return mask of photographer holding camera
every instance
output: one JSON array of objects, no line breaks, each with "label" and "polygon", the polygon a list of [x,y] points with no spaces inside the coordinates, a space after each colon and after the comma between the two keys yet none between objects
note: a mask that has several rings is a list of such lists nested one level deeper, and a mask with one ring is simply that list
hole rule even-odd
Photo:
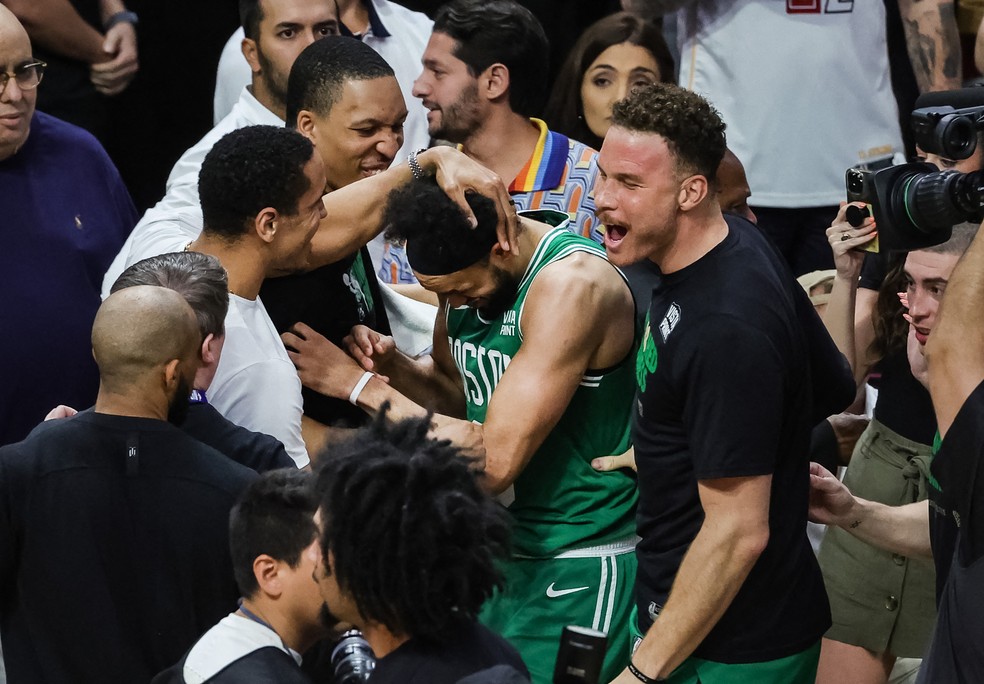
[{"label": "photographer holding camera", "polygon": [[454,684],[462,678],[497,665],[507,665],[527,678],[529,673],[517,651],[502,638],[477,622],[477,612],[503,579],[495,564],[506,555],[510,528],[506,515],[482,488],[476,475],[457,447],[428,438],[429,418],[417,418],[394,423],[387,422],[385,406],[376,419],[353,437],[330,447],[320,458],[316,484],[321,552],[316,573],[327,608],[339,619],[361,629],[378,661],[369,679],[370,684]]},{"label": "photographer holding camera", "polygon": [[[870,175],[848,172],[849,194],[860,188],[871,206],[881,234],[895,248],[910,249],[906,264],[908,286],[904,303],[908,310],[907,354],[914,376],[927,382],[938,430],[925,480],[928,500],[893,506],[856,496],[830,472],[815,463],[811,465],[811,519],[839,527],[859,539],[896,555],[892,558],[932,557],[935,563],[938,613],[935,632],[920,673],[920,682],[984,681],[984,655],[979,647],[984,624],[984,596],[979,591],[984,575],[984,477],[977,477],[984,452],[984,319],[979,315],[984,298],[984,240],[978,233],[946,283],[945,277],[925,280],[933,299],[943,298],[938,308],[923,306],[923,282],[913,276],[910,262],[948,256],[947,245],[966,241],[973,228],[949,226],[971,218],[980,220],[984,185],[981,172],[938,171],[934,166],[921,164],[896,167]],[[923,150],[955,159],[968,159],[974,154],[984,109],[978,105],[956,109],[946,106],[928,106],[913,112],[914,128]],[[832,225],[829,239],[853,246],[870,233],[871,219],[856,227]],[[979,97],[974,91],[943,94],[964,101]]]},{"label": "photographer holding camera", "polygon": [[[872,218],[856,229],[843,219],[849,206],[844,205],[827,233],[838,270],[824,319],[833,338],[849,358],[859,384],[871,373],[879,396],[872,419],[855,446],[844,482],[856,494],[883,504],[899,505],[927,499],[931,447],[936,427],[930,395],[914,376],[907,357],[906,340],[910,324],[903,317],[897,292],[905,290],[909,317],[918,346],[935,326],[940,301],[952,271],[977,232],[977,224],[955,225],[951,239],[943,244],[909,252],[898,269],[893,269],[880,293],[874,321],[863,321],[877,331],[874,342],[855,351],[855,296],[863,253],[856,248],[876,237]],[[875,549],[836,527],[826,533],[818,556],[831,606],[833,625],[823,639],[818,676],[818,684],[833,684],[848,679],[857,684],[885,684],[897,658],[921,658],[928,644],[935,619],[934,572],[931,560]]]},{"label": "photographer holding camera", "polygon": [[937,573],[938,615],[935,634],[920,674],[920,682],[984,681],[984,652],[980,648],[981,633],[984,629],[984,595],[978,590],[984,583],[984,476],[979,474],[984,457],[984,319],[979,314],[984,301],[984,239],[978,234],[951,276],[936,325],[926,344],[929,388],[942,441],[930,467],[929,500],[900,506],[888,506],[856,497],[831,473],[816,464],[811,465],[811,519],[837,526],[869,544],[906,556],[933,556]]}]

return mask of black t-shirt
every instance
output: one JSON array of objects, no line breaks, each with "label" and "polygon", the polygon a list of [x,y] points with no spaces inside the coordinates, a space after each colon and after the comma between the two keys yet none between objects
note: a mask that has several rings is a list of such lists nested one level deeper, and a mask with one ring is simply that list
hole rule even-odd
[{"label": "black t-shirt", "polygon": [[[354,325],[363,324],[383,334],[390,334],[390,328],[368,251],[364,246],[359,252],[338,262],[305,273],[265,280],[260,292],[260,297],[278,332],[283,333],[299,322],[303,322],[338,346]],[[304,414],[323,424],[344,427],[359,427],[367,422],[367,414],[346,401],[325,396],[305,387],[303,391]]]},{"label": "black t-shirt", "polygon": [[369,680],[369,684],[455,684],[464,677],[497,665],[508,665],[528,677],[529,673],[518,652],[503,638],[477,622],[462,624],[450,639],[438,642],[413,638],[379,661]]},{"label": "black t-shirt", "polygon": [[[693,655],[724,663],[765,661],[791,655],[814,644],[830,624],[829,610],[820,571],[806,535],[809,441],[819,397],[850,395],[853,384],[846,366],[823,329],[817,327],[806,297],[778,256],[751,224],[728,216],[729,235],[699,261],[675,273],[662,276],[655,289],[637,365],[640,393],[633,430],[640,485],[637,600],[641,627],[645,631],[665,603],[682,558],[704,522],[697,486],[698,480],[772,474],[769,543],[728,609]],[[814,387],[810,366],[824,372]]]},{"label": "black t-shirt", "polygon": [[205,630],[235,608],[238,595],[229,554],[228,515],[236,497],[257,475],[163,421],[83,412],[72,418],[42,424],[24,441],[0,449],[0,610],[4,661],[10,682],[147,682],[159,670],[176,662]]},{"label": "black t-shirt", "polygon": [[259,473],[281,468],[297,466],[287,453],[282,443],[274,437],[262,433],[254,432],[233,423],[220,414],[215,408],[204,402],[192,402],[189,406],[188,414],[181,426],[182,430],[199,441],[215,449],[234,461]]},{"label": "black t-shirt", "polygon": [[931,467],[933,477],[930,481],[930,533],[938,580],[944,585],[938,601],[938,619],[931,646],[920,673],[920,682],[984,683],[984,528],[984,396],[984,382],[967,399],[947,433]]}]

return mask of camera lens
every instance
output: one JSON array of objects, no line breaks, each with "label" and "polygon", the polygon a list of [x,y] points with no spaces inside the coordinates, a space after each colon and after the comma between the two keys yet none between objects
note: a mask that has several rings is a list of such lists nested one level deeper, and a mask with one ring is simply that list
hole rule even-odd
[{"label": "camera lens", "polygon": [[847,187],[850,193],[859,194],[863,191],[863,176],[860,171],[854,169],[848,170],[847,179]]},{"label": "camera lens", "polygon": [[358,630],[351,630],[343,634],[343,638],[339,641],[332,653],[331,660],[334,672],[334,677],[333,681],[337,684],[360,684],[366,681],[375,667],[375,657],[369,645]]}]

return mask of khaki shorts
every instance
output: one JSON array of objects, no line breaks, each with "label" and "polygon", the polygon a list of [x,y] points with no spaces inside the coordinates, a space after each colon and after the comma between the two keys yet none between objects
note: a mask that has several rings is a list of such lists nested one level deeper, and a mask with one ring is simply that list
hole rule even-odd
[{"label": "khaki shorts", "polygon": [[[825,636],[836,641],[862,647],[877,653],[889,652],[898,657],[921,658],[927,648],[936,617],[935,598],[935,569],[931,560],[909,558],[881,550],[862,542],[843,530],[831,526],[824,537],[818,556],[831,606],[832,626]],[[925,477],[930,459],[931,447],[905,439],[873,419],[858,441],[844,480],[851,492],[862,498],[890,505],[902,505],[925,499],[927,495]]]}]

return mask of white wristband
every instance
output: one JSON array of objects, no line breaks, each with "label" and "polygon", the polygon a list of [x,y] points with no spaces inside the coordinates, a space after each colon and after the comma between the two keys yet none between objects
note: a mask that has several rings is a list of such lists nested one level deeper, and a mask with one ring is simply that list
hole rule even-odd
[{"label": "white wristband", "polygon": [[372,372],[366,371],[361,377],[352,390],[348,399],[349,403],[357,406],[358,399],[365,387],[374,375]]}]

